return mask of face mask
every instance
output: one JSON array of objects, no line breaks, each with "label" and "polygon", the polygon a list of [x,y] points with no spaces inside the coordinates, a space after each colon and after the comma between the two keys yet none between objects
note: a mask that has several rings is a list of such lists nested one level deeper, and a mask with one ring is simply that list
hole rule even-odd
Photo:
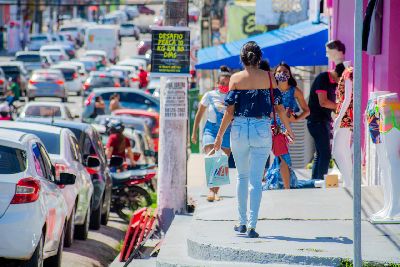
[{"label": "face mask", "polygon": [[218,88],[220,92],[224,94],[228,93],[229,89],[229,87],[227,86],[219,85]]},{"label": "face mask", "polygon": [[286,72],[279,72],[281,73],[277,73],[275,76],[276,80],[279,82],[287,82],[289,79],[290,78],[290,74]]}]

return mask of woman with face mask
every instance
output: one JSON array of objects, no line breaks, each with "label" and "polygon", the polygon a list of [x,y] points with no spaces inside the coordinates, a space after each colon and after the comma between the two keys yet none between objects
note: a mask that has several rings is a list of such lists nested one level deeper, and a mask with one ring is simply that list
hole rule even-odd
[{"label": "woman with face mask", "polygon": [[[292,75],[290,67],[286,63],[282,62],[276,67],[275,78],[278,84],[278,87],[282,95],[282,103],[286,111],[286,115],[290,123],[297,122],[306,118],[309,114],[309,108],[304,98],[303,92],[297,87],[297,83]],[[266,174],[266,182],[263,188],[266,189],[282,189],[298,188],[297,178],[291,166],[291,158],[289,153],[275,158],[273,163],[268,170]],[[277,114],[277,123],[285,133],[286,130],[279,116]],[[299,115],[300,110],[299,105],[300,105],[302,111]],[[314,187],[311,183],[309,187]],[[308,186],[300,186],[304,188]]]},{"label": "woman with face mask", "polygon": [[[196,145],[198,136],[197,135],[200,122],[207,110],[207,121],[204,128],[202,141],[204,153],[207,154],[214,148],[214,144],[226,107],[224,103],[225,97],[229,90],[229,84],[231,73],[230,69],[226,66],[221,66],[219,70],[217,88],[215,90],[205,93],[201,101],[196,115],[191,138],[192,142]],[[231,152],[230,147],[230,129],[229,127],[223,138],[222,145],[222,150],[229,156]],[[210,188],[207,200],[211,202],[221,200],[218,195],[219,187]]]}]

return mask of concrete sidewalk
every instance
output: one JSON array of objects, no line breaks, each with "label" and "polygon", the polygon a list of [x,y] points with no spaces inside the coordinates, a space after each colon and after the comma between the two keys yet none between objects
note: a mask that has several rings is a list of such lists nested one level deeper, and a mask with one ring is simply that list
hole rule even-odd
[{"label": "concrete sidewalk", "polygon": [[[192,216],[177,216],[167,235],[157,259],[157,266],[251,266],[261,264],[265,264],[273,266],[298,265],[339,266],[342,259],[348,259],[352,257],[353,238],[352,233],[352,197],[350,192],[342,188],[330,189],[313,189],[268,191],[263,193],[257,228],[261,238],[256,239],[249,239],[233,231],[233,227],[237,220],[237,207],[235,194],[236,178],[236,170],[231,170],[231,185],[225,186],[221,188],[222,201],[209,203],[204,199],[206,194],[203,157],[199,155],[191,155],[188,167],[188,194],[197,202],[196,213]],[[382,192],[380,187],[363,187],[362,240],[363,260],[380,263],[389,262],[400,263],[400,225],[373,225],[368,221],[369,215],[382,208]]]}]

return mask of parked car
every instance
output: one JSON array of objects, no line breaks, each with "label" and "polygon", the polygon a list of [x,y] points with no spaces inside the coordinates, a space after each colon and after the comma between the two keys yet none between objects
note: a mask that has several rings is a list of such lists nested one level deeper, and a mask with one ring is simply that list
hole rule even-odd
[{"label": "parked car", "polygon": [[94,71],[92,72],[91,72],[88,78],[85,82],[83,86],[84,90],[84,94],[87,95],[94,89],[96,88],[113,87],[120,87],[119,79],[115,77],[115,75],[109,72],[105,71]]},{"label": "parked car", "polygon": [[140,55],[145,55],[150,49],[151,51],[151,40],[142,40],[142,42],[141,40],[137,46],[137,54]]},{"label": "parked car", "polygon": [[119,31],[118,27],[114,26],[103,25],[94,26],[90,27],[86,30],[85,43],[85,48],[87,51],[92,50],[100,50],[105,52],[109,61],[113,63],[117,62],[119,60],[120,52],[120,44]]},{"label": "parked car", "polygon": [[65,84],[65,80],[63,75],[61,71],[57,69],[44,69],[40,70],[33,71],[31,78],[28,85],[27,91],[27,95],[28,101],[33,101],[35,97],[57,97],[62,99],[62,102],[67,102],[68,98],[68,93]]},{"label": "parked car", "polygon": [[137,73],[133,67],[127,66],[114,65],[108,68],[109,73],[110,72],[121,72],[121,71],[125,73],[124,75],[128,78],[128,84],[125,86],[127,87],[131,87],[137,89],[139,88],[139,79]]},{"label": "parked car", "polygon": [[0,62],[0,67],[3,71],[5,75],[7,82],[10,78],[15,79],[19,86],[21,90],[23,96],[26,92],[27,85],[28,73],[24,66],[22,62],[14,61],[10,61],[12,62]]},{"label": "parked car", "polygon": [[155,112],[151,112],[142,110],[132,109],[118,109],[113,112],[114,115],[122,115],[120,116],[126,115],[137,118],[141,118],[144,119],[148,127],[150,128],[151,132],[151,138],[153,139],[154,145],[154,151],[158,153],[159,133],[159,113]]},{"label": "parked car", "polygon": [[34,135],[12,130],[0,129],[0,230],[1,241],[0,246],[0,258],[12,260],[23,260],[27,266],[43,266],[45,258],[47,266],[60,266],[61,262],[65,231],[65,225],[68,220],[67,213],[67,205],[59,186],[74,185],[76,177],[72,174],[61,172],[59,178],[55,178],[55,168],[52,163],[44,145],[40,139]]},{"label": "parked car", "polygon": [[135,24],[131,23],[124,23],[120,25],[120,35],[123,37],[135,37],[136,40],[139,40],[140,36],[140,31],[138,27]]},{"label": "parked car", "polygon": [[35,34],[30,36],[30,39],[27,46],[28,50],[33,51],[39,51],[42,46],[47,44],[47,43],[51,42],[51,39],[49,35],[47,34]]},{"label": "parked car", "polygon": [[69,93],[70,92],[75,92],[79,97],[82,93],[82,81],[78,72],[78,67],[75,65],[68,62],[64,63],[60,63],[56,65],[51,66],[51,69],[55,69],[59,70],[63,73],[65,81],[65,86]]},{"label": "parked car", "polygon": [[134,59],[132,58],[128,59],[126,59],[118,62],[117,65],[120,66],[128,66],[133,68],[137,71],[141,68],[145,69],[147,68],[147,64],[146,60],[137,58]]},{"label": "parked car", "polygon": [[72,120],[78,117],[72,115],[68,107],[65,103],[55,102],[45,102],[33,101],[35,102],[30,102],[25,105],[22,109],[21,113],[19,114],[19,118],[28,118],[32,117],[39,118],[37,117],[47,118],[52,118],[66,120]]},{"label": "parked car", "polygon": [[109,64],[108,59],[107,53],[105,51],[101,50],[89,50],[84,53],[85,58],[86,57],[100,57],[103,66],[107,66]]},{"label": "parked car", "polygon": [[[99,135],[95,129],[89,124],[72,121],[45,119],[26,118],[26,119],[20,121],[40,123],[68,129],[73,132],[78,142],[81,156],[86,169],[89,173],[94,187],[94,191],[91,208],[90,228],[94,230],[98,230],[102,224],[107,225],[110,213],[112,182],[108,167],[104,149],[101,144],[101,140]],[[89,167],[88,164],[88,156],[96,158],[100,161],[100,166],[95,168]]]},{"label": "parked car", "polygon": [[138,5],[137,8],[138,6],[138,10],[140,14],[151,15],[155,15],[155,11],[151,9],[144,5]]},{"label": "parked car", "polygon": [[60,60],[68,60],[69,58],[69,57],[65,49],[62,45],[45,45],[40,48],[40,54],[44,54],[55,55],[59,56]]},{"label": "parked car", "polygon": [[[50,158],[55,168],[55,178],[60,180],[60,172],[66,172],[72,174],[76,177],[75,183],[61,188],[61,190],[67,205],[67,222],[65,232],[65,236],[64,245],[67,247],[72,246],[74,235],[79,239],[86,240],[88,235],[90,215],[90,207],[93,191],[93,186],[90,175],[82,164],[82,159],[79,150],[78,142],[72,132],[68,129],[45,125],[22,122],[18,122],[6,121],[1,124],[0,128],[10,129],[36,135],[42,141],[49,154]],[[101,162],[97,161],[93,166],[95,167],[99,166]],[[94,159],[91,159],[91,163],[93,164]]]},{"label": "parked car", "polygon": [[115,93],[119,94],[120,98],[120,102],[121,106],[125,108],[129,108],[147,110],[151,110],[159,112],[160,106],[159,100],[147,94],[140,90],[131,88],[125,88],[121,87],[119,88],[111,87],[109,88],[102,88],[96,89],[89,95],[85,101],[85,106],[82,117],[82,120],[88,120],[94,111],[94,101],[96,96],[101,96],[104,101],[106,106],[105,113],[109,115],[109,104],[111,95]]},{"label": "parked car", "polygon": [[15,58],[16,61],[23,62],[25,69],[29,72],[46,67],[46,65],[42,57],[41,57],[39,52],[29,51],[20,51],[16,53]]}]

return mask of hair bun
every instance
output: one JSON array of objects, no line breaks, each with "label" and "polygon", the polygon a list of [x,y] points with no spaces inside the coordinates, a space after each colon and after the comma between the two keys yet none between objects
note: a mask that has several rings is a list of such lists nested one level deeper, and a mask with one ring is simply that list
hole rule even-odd
[{"label": "hair bun", "polygon": [[224,65],[223,65],[221,66],[220,67],[220,72],[231,72],[230,68],[228,66]]}]

